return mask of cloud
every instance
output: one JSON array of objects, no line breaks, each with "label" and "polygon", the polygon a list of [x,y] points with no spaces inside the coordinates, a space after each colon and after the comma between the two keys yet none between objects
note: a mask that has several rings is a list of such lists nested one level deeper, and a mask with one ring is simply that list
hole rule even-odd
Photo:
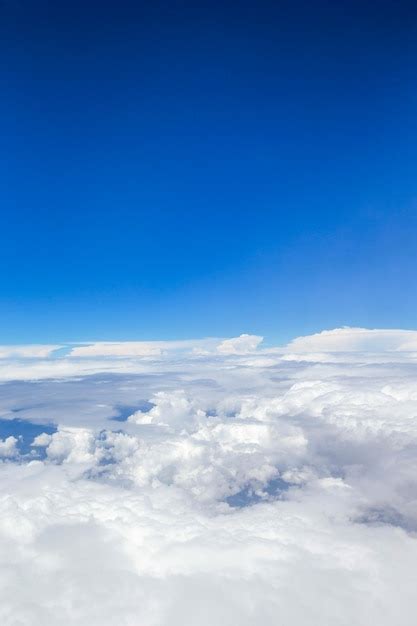
[{"label": "cloud", "polygon": [[93,344],[72,348],[70,355],[74,357],[86,357],[97,356],[101,357],[108,356],[134,356],[139,357],[160,356],[162,352],[161,346],[156,342],[98,342]]},{"label": "cloud", "polygon": [[167,341],[140,341],[134,342],[130,341],[120,342],[99,342],[73,347],[70,351],[70,356],[77,357],[159,357],[167,353],[202,350],[209,351],[217,344],[218,340],[214,339],[205,339],[201,340]]},{"label": "cloud", "polygon": [[18,451],[17,446],[18,440],[15,436],[10,436],[0,441],[0,458],[9,458],[14,457],[18,455]]},{"label": "cloud", "polygon": [[221,354],[245,354],[256,350],[259,345],[263,340],[263,337],[259,336],[246,334],[243,334],[238,337],[224,340],[220,344],[217,348],[217,351]]},{"label": "cloud", "polygon": [[346,327],[337,329],[323,331],[312,335],[297,338],[291,341],[286,347],[287,350],[294,352],[350,352],[413,351],[417,351],[417,331],[406,330],[374,329],[354,328]]},{"label": "cloud", "polygon": [[[261,349],[259,337],[181,342],[152,356],[133,355],[123,344],[115,353],[33,358],[29,363],[5,359],[0,407],[2,418],[36,421],[37,429],[29,451],[21,454],[14,435],[0,441],[0,623],[6,626],[64,625],[191,626],[274,624],[351,626],[414,625],[417,604],[414,581],[417,546],[417,365],[413,351],[402,347],[412,345],[411,331],[341,329],[295,340],[283,349]],[[122,405],[126,421],[114,421]],[[20,367],[21,381],[11,380]],[[43,423],[57,426],[40,432]]]},{"label": "cloud", "polygon": [[45,358],[50,356],[55,351],[63,346],[57,345],[34,345],[4,345],[0,346],[0,359],[21,358]]}]

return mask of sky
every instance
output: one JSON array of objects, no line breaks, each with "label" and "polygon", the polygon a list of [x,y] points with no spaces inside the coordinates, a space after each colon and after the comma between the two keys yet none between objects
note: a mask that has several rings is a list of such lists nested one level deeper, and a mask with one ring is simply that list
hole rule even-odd
[{"label": "sky", "polygon": [[283,343],[296,336],[344,326],[379,328],[414,328],[417,301],[415,252],[417,227],[415,162],[417,157],[416,92],[417,14],[415,3],[397,2],[266,2],[69,2],[10,0],[0,3],[1,24],[0,187],[0,340],[3,344],[84,341],[161,340],[235,336],[246,333],[265,336],[267,341]]},{"label": "sky", "polygon": [[5,626],[312,626],[415,626],[417,542],[417,293],[416,284],[417,214],[417,6],[415,2],[279,2],[171,2],[0,0],[0,539],[0,625]]}]

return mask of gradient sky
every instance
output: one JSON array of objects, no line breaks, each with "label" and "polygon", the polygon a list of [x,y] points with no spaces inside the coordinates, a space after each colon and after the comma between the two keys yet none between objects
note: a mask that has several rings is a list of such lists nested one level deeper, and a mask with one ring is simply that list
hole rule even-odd
[{"label": "gradient sky", "polygon": [[10,0],[1,4],[0,194],[0,339],[1,343],[117,339],[161,339],[257,333],[275,341],[342,325],[415,328],[417,223],[417,4],[402,2],[166,2],[57,2]]}]

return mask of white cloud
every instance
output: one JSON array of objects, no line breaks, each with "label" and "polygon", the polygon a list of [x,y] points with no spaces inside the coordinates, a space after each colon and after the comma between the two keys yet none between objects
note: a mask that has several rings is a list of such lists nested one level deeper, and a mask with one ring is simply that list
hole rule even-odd
[{"label": "white cloud", "polygon": [[15,436],[10,436],[5,439],[0,441],[0,458],[10,458],[14,457],[18,455],[18,450],[16,446],[18,440]]},{"label": "white cloud", "polygon": [[89,345],[79,346],[72,348],[70,355],[76,357],[87,357],[122,356],[135,356],[139,357],[156,356],[160,356],[162,352],[161,347],[157,342],[99,342]]},{"label": "white cloud", "polygon": [[57,345],[34,345],[4,345],[0,346],[0,359],[13,358],[45,358],[51,355],[54,351],[63,346]]},{"label": "white cloud", "polygon": [[238,337],[227,339],[221,342],[217,349],[218,352],[225,355],[230,354],[245,354],[254,351],[259,345],[263,341],[263,337],[259,336],[246,334],[243,334]]},{"label": "white cloud", "polygon": [[285,348],[292,352],[344,352],[356,351],[360,352],[403,351],[417,351],[417,331],[389,329],[371,329],[345,327],[337,329],[323,331],[312,335],[297,338],[291,341]]},{"label": "white cloud", "polygon": [[[37,435],[29,453],[18,454],[19,440],[13,436],[0,440],[0,623],[6,626],[64,625],[97,626],[192,626],[274,624],[354,626],[414,626],[417,607],[414,578],[417,551],[417,363],[413,352],[403,348],[412,345],[411,331],[373,331],[342,329],[296,340],[283,349],[259,350],[259,338],[188,342],[144,359],[120,347],[113,354],[37,359],[30,363],[4,362],[2,391],[0,409],[4,418],[56,422],[57,432]],[[20,366],[21,382],[10,381]],[[123,413],[126,422],[108,419]]]},{"label": "white cloud", "polygon": [[215,339],[205,339],[201,340],[167,341],[140,341],[134,342],[130,341],[120,342],[99,342],[73,347],[70,352],[70,356],[75,357],[159,357],[167,353],[187,351],[210,351],[216,344],[219,341]]}]

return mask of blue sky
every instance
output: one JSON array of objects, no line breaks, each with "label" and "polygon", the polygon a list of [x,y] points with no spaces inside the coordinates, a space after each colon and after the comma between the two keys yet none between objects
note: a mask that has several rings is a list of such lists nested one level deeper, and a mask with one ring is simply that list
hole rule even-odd
[{"label": "blue sky", "polygon": [[112,339],[162,339],[256,333],[275,341],[340,325],[414,328],[416,307],[417,147],[416,89],[417,9],[407,2],[371,2],[319,3],[190,3],[70,2],[51,3],[22,1],[1,4],[1,45],[8,65],[2,68],[1,122],[0,339],[2,343]]}]

